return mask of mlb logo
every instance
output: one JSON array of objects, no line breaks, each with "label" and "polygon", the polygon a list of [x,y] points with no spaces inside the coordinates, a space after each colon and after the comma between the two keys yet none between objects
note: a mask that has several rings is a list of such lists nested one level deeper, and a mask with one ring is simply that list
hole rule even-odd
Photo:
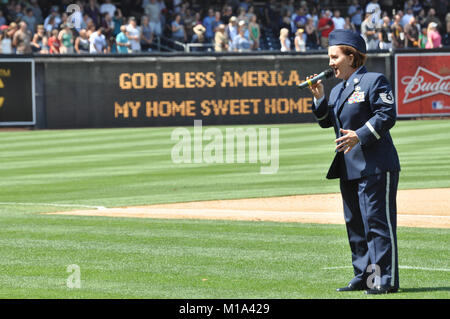
[{"label": "mlb logo", "polygon": [[444,108],[444,106],[442,102],[443,101],[432,101],[432,109],[435,110],[440,110]]}]

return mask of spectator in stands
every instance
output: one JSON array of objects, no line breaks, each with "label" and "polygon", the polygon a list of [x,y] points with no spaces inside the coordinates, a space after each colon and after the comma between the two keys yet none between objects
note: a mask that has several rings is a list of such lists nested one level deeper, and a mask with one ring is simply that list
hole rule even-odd
[{"label": "spectator in stands", "polygon": [[4,11],[0,10],[0,27],[6,25],[7,22],[5,17],[4,16],[3,12]]},{"label": "spectator in stands", "polygon": [[417,48],[418,46],[418,42],[420,30],[420,28],[417,23],[415,17],[411,17],[409,23],[405,25],[404,32],[405,30],[405,47],[408,48]]},{"label": "spectator in stands", "polygon": [[292,12],[286,11],[284,16],[282,16],[281,24],[279,25],[280,29],[285,28],[289,29],[292,33],[292,30],[296,30],[296,28],[294,23],[291,18],[292,14],[290,13]]},{"label": "spectator in stands", "polygon": [[392,48],[392,35],[390,25],[390,21],[389,17],[386,16],[382,18],[383,23],[380,28],[378,33],[379,41],[379,48],[383,50],[391,50]]},{"label": "spectator in stands", "polygon": [[272,32],[278,32],[279,28],[280,20],[280,15],[278,11],[279,8],[277,3],[276,0],[271,0],[267,2],[264,8],[264,24],[268,27],[272,29]]},{"label": "spectator in stands", "polygon": [[43,21],[42,10],[39,4],[38,0],[31,0],[30,3],[30,7],[33,11],[33,14],[36,19],[36,22],[39,24],[43,24],[44,20]]},{"label": "spectator in stands", "polygon": [[300,52],[305,52],[306,50],[306,44],[304,38],[304,29],[300,28],[298,28],[296,32],[296,35],[294,41],[295,47],[295,51]]},{"label": "spectator in stands", "polygon": [[446,32],[442,38],[442,45],[445,47],[449,47],[450,45],[450,20],[449,20],[447,21],[446,22]]},{"label": "spectator in stands", "polygon": [[252,43],[252,50],[258,50],[260,46],[260,36],[261,38],[260,26],[257,20],[257,15],[252,15],[254,16],[251,16],[250,22],[248,26],[249,30],[250,39]]},{"label": "spectator in stands", "polygon": [[145,9],[145,13],[149,18],[149,23],[153,34],[158,37],[162,35],[162,21],[161,8],[159,3],[155,0],[150,0],[150,2],[146,5]]},{"label": "spectator in stands", "polygon": [[428,27],[431,22],[435,22],[437,24],[437,28],[438,30],[440,29],[442,25],[440,19],[436,16],[436,12],[434,8],[430,8],[428,11],[427,17],[425,21],[425,26]]},{"label": "spectator in stands", "polygon": [[416,20],[418,24],[422,27],[425,27],[426,30],[426,23],[425,25],[426,18],[427,18],[425,14],[425,10],[423,9],[421,9],[416,17]]},{"label": "spectator in stands", "polygon": [[239,34],[238,33],[237,18],[234,16],[233,15],[230,19],[230,21],[226,28],[226,32],[228,40],[229,40],[229,50],[234,51],[233,45],[235,37]]},{"label": "spectator in stands", "polygon": [[375,14],[375,19],[377,22],[380,18],[381,8],[379,4],[378,5],[378,0],[371,0],[366,6],[365,11],[366,15],[368,13]]},{"label": "spectator in stands", "polygon": [[337,29],[344,29],[345,24],[345,20],[342,16],[341,18],[340,10],[336,9],[334,12],[334,16],[332,18],[334,24],[334,28]]},{"label": "spectator in stands", "polygon": [[63,12],[61,15],[61,24],[59,26],[60,29],[63,24],[64,24],[64,25],[68,23],[69,20],[67,12]]},{"label": "spectator in stands", "polygon": [[81,29],[79,33],[79,36],[76,38],[74,48],[76,53],[81,54],[85,54],[89,53],[90,47],[89,39],[87,35],[87,33],[85,29]]},{"label": "spectator in stands", "polygon": [[113,54],[114,54],[118,53],[117,48],[115,37],[112,36],[107,39],[107,48],[106,53]]},{"label": "spectator in stands", "polygon": [[243,8],[246,13],[249,9],[251,5],[251,0],[242,0],[239,5],[238,10],[241,8]]},{"label": "spectator in stands", "polygon": [[427,35],[427,29],[426,27],[422,27],[421,29],[421,33],[419,35],[419,48],[424,49],[426,48],[427,40],[428,42]]},{"label": "spectator in stands", "polygon": [[281,6],[280,10],[280,14],[281,16],[285,16],[287,12],[293,13],[295,14],[294,0],[283,0]]},{"label": "spectator in stands", "polygon": [[184,25],[185,33],[186,31],[188,42],[190,38],[191,39],[194,34],[193,31],[193,26],[194,28],[196,24],[195,15],[192,9],[191,8],[187,8],[186,10],[186,14],[183,20],[182,21]]},{"label": "spectator in stands", "polygon": [[220,24],[215,34],[214,43],[214,50],[217,52],[223,52],[228,51],[228,38],[226,32],[226,28],[225,24]]},{"label": "spectator in stands", "polygon": [[366,43],[367,49],[368,50],[377,50],[379,47],[379,40],[375,26],[373,20],[372,13],[366,13],[365,18],[361,25],[361,34]]},{"label": "spectator in stands", "polygon": [[240,1],[238,0],[226,0],[226,3],[231,7],[233,12],[237,12],[237,10],[240,4]]},{"label": "spectator in stands", "polygon": [[318,7],[314,6],[313,6],[310,13],[307,14],[307,19],[312,19],[313,25],[315,29],[317,29],[319,18],[319,11]]},{"label": "spectator in stands", "polygon": [[84,13],[88,14],[92,20],[96,28],[101,25],[101,15],[100,10],[98,5],[97,0],[89,0],[87,4],[85,5],[84,9]]},{"label": "spectator in stands", "polygon": [[22,11],[22,5],[19,3],[14,5],[14,1],[12,4],[13,6],[13,10],[10,11],[10,20],[18,23],[19,22],[21,21],[24,15]]},{"label": "spectator in stands", "polygon": [[13,22],[12,21],[9,25],[9,26],[7,31],[10,38],[12,39],[14,38],[14,34],[18,31],[18,27],[17,23]]},{"label": "spectator in stands", "polygon": [[[206,43],[205,39],[205,35],[206,28],[201,24],[199,24],[195,26],[194,25],[193,30],[194,34],[192,38],[191,43],[201,44],[205,44]],[[201,51],[205,51],[208,49],[205,47],[192,47],[192,51],[196,51],[197,52]]]},{"label": "spectator in stands", "polygon": [[293,14],[293,28],[290,30],[295,34],[298,28],[300,28],[304,29],[307,22],[307,18],[305,9],[303,8],[305,7],[300,7],[296,9],[295,18]]},{"label": "spectator in stands", "polygon": [[141,51],[141,47],[140,43],[141,39],[141,31],[139,27],[137,25],[136,18],[132,16],[132,17],[129,18],[129,22],[127,26],[126,27],[127,36],[130,41],[131,45],[131,51],[136,53]]},{"label": "spectator in stands", "polygon": [[72,54],[74,51],[73,42],[74,44],[73,35],[73,34],[70,28],[67,24],[62,24],[61,26],[62,30],[59,33],[58,38],[61,43],[60,49],[60,53],[63,54]]},{"label": "spectator in stands", "polygon": [[314,22],[312,18],[309,18],[305,27],[306,43],[306,48],[309,50],[315,50],[319,48],[320,43],[319,36],[317,30],[314,25]]},{"label": "spectator in stands", "polygon": [[413,0],[412,7],[411,5],[413,12],[413,13],[415,16],[419,15],[420,11],[424,9],[423,8],[419,0]]},{"label": "spectator in stands", "polygon": [[105,36],[108,40],[113,34],[114,28],[114,22],[111,15],[110,16],[109,12],[105,12],[103,15],[102,22],[101,26],[103,27]]},{"label": "spectator in stands", "polygon": [[406,9],[405,13],[402,18],[401,23],[404,28],[409,23],[410,23],[411,18],[414,17],[413,13],[412,8],[407,8],[409,9]]},{"label": "spectator in stands", "polygon": [[198,24],[202,24],[201,13],[199,12],[195,12],[194,17],[195,24],[194,26]]},{"label": "spectator in stands", "polygon": [[48,42],[48,38],[45,32],[44,26],[42,25],[38,25],[37,27],[37,31],[34,35],[31,43],[32,47],[32,51],[37,53],[44,54],[48,54],[49,52]]},{"label": "spectator in stands", "polygon": [[90,47],[90,53],[93,54],[97,54],[106,53],[107,51],[107,44],[105,36],[103,33],[103,28],[101,27],[99,28],[98,28],[96,32],[92,33],[89,39]]},{"label": "spectator in stands", "polygon": [[334,24],[331,18],[331,12],[330,10],[326,10],[321,19],[319,20],[318,25],[318,30],[320,33],[320,43],[322,48],[324,49],[328,48],[328,36],[334,29]]},{"label": "spectator in stands", "polygon": [[250,24],[250,22],[252,18],[252,17],[256,15],[255,11],[255,7],[254,6],[250,6],[248,10],[245,15],[246,15],[246,22],[247,20]]},{"label": "spectator in stands", "polygon": [[345,20],[344,29],[349,30],[351,30],[355,32],[359,32],[356,28],[354,24],[351,21],[350,17],[345,17]]},{"label": "spectator in stands", "polygon": [[124,20],[121,9],[119,8],[118,7],[114,13],[113,19],[114,27],[113,35],[116,36],[121,32],[121,27],[124,23]]},{"label": "spectator in stands", "polygon": [[[213,33],[210,41],[211,43],[214,38],[215,32],[216,32],[219,25],[223,23],[221,19],[221,15],[220,11],[215,11],[215,18],[212,25],[213,29]],[[206,31],[205,34],[206,36]]]},{"label": "spectator in stands", "polygon": [[414,2],[413,0],[407,0],[405,1],[404,2],[404,8],[403,8],[405,11],[405,13],[407,9],[411,9],[412,10]]},{"label": "spectator in stands", "polygon": [[243,52],[250,51],[251,49],[251,43],[247,37],[245,35],[247,28],[245,24],[241,24],[239,27],[238,35],[234,37],[233,44],[233,51],[239,52]]},{"label": "spectator in stands", "polygon": [[180,10],[183,3],[182,0],[173,0],[173,12],[176,13],[180,13]]},{"label": "spectator in stands", "polygon": [[401,18],[398,14],[394,16],[394,21],[391,26],[392,38],[393,48],[397,48],[396,49],[405,47],[404,46],[404,32],[402,27],[400,23]]},{"label": "spectator in stands", "polygon": [[94,24],[93,20],[89,18],[88,23],[86,28],[88,37],[90,38],[91,35],[96,32],[95,24]]},{"label": "spectator in stands", "polygon": [[291,42],[289,38],[289,30],[286,28],[282,28],[280,31],[280,37],[279,35],[280,43],[280,48],[281,52],[286,52],[291,51]]},{"label": "spectator in stands", "polygon": [[[176,14],[174,19],[171,24],[172,38],[173,40],[181,42],[187,42],[187,36],[183,25],[181,22],[181,18],[180,14]],[[205,33],[205,37],[206,39],[206,35]]]},{"label": "spectator in stands", "polygon": [[53,29],[58,28],[61,22],[61,19],[59,13],[58,14],[59,9],[56,7],[52,7],[51,10],[49,17],[48,15],[44,22],[44,27],[47,32],[51,32]]},{"label": "spectator in stands", "polygon": [[237,20],[239,25],[240,20],[241,21],[244,21],[247,25],[249,22],[248,18],[246,14],[247,13],[244,7],[239,7],[238,12]]},{"label": "spectator in stands", "polygon": [[206,29],[205,33],[205,37],[207,42],[211,42],[214,35],[214,24],[216,19],[215,14],[213,8],[209,8],[208,10],[208,14],[203,20],[202,24]]},{"label": "spectator in stands", "polygon": [[225,26],[228,24],[230,19],[233,15],[232,7],[226,4],[226,5],[223,6],[222,13],[222,21]]},{"label": "spectator in stands", "polygon": [[50,36],[48,41],[49,49],[49,53],[52,54],[59,54],[59,51],[61,43],[60,42],[58,38],[58,29],[53,29],[51,32],[51,36]]},{"label": "spectator in stands", "polygon": [[144,15],[141,18],[141,31],[142,35],[141,40],[141,49],[144,53],[145,52],[151,51],[151,46],[153,42],[153,36],[152,29],[151,29],[148,16]]},{"label": "spectator in stands", "polygon": [[430,22],[427,28],[427,38],[428,40],[425,47],[427,49],[439,48],[442,47],[442,39],[440,34],[437,30],[438,26],[436,22]]},{"label": "spectator in stands", "polygon": [[20,22],[19,23],[19,29],[14,35],[12,42],[12,46],[16,48],[16,53],[19,54],[28,54],[32,53],[31,44],[31,36],[29,31],[28,30],[26,22],[22,21]]},{"label": "spectator in stands", "polygon": [[116,44],[118,53],[123,54],[124,54],[128,53],[131,48],[131,44],[126,34],[127,32],[125,24],[120,27],[120,31],[119,33],[116,37]]},{"label": "spectator in stands", "polygon": [[13,54],[12,41],[7,31],[7,28],[4,28],[1,34],[0,39],[0,49],[2,54]]},{"label": "spectator in stands", "polygon": [[36,29],[37,21],[33,14],[33,10],[30,8],[28,8],[27,7],[25,16],[23,16],[22,21],[26,22],[27,24],[28,29],[33,35],[36,31]]},{"label": "spectator in stands", "polygon": [[51,17],[50,20],[49,20],[47,25],[44,25],[44,29],[46,33],[50,38],[51,35],[51,31],[56,28],[54,26],[55,17]]},{"label": "spectator in stands", "polygon": [[88,23],[93,20],[88,16],[90,15],[83,13],[82,14],[82,19],[80,29],[86,29],[87,31]]},{"label": "spectator in stands", "polygon": [[101,14],[103,15],[106,13],[107,13],[111,16],[109,17],[113,17],[115,12],[117,9],[115,5],[111,3],[111,0],[104,0],[104,3],[100,5],[100,9],[99,9]]}]

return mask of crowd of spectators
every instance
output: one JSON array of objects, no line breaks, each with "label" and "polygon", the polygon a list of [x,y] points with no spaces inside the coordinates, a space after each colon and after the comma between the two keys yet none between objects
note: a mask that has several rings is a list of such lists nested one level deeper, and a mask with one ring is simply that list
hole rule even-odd
[{"label": "crowd of spectators", "polygon": [[[398,7],[393,6],[394,2],[387,0],[383,1],[373,0],[367,1],[363,6],[362,1],[350,0],[345,2],[344,6],[332,9],[328,6],[310,6],[308,1],[301,1],[299,6],[294,5],[295,1],[284,1],[285,6],[281,7],[282,25],[279,33],[281,50],[286,51],[292,50],[299,51],[306,51],[312,49],[326,49],[328,45],[328,34],[335,29],[349,29],[361,34],[365,41],[368,50],[390,50],[404,48],[418,48],[429,49],[450,46],[450,17],[448,0],[406,0]],[[294,45],[290,45],[288,33],[295,39]]]},{"label": "crowd of spectators", "polygon": [[[182,0],[98,0],[64,0],[60,1],[42,0],[2,0],[0,4],[0,54],[22,54],[133,53],[160,50],[160,39],[171,39],[170,45],[183,48],[188,44],[193,44],[191,50],[203,51],[235,51],[239,52],[255,50],[307,51],[328,48],[328,34],[335,29],[350,29],[361,33],[366,42],[368,50],[389,50],[401,48],[436,48],[450,45],[450,17],[448,0],[410,0],[402,1],[382,0],[301,1],[295,0],[272,0],[260,2],[249,0],[186,1]],[[276,39],[275,46],[267,46],[266,39]]]}]

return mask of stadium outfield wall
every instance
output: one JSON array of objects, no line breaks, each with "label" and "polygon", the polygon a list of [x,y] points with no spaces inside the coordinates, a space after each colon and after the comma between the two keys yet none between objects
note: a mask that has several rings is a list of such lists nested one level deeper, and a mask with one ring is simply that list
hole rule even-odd
[{"label": "stadium outfield wall", "polygon": [[[320,72],[328,67],[328,56],[322,52],[311,54],[279,53],[267,52],[258,54],[166,54],[123,56],[112,55],[94,56],[66,56],[0,57],[0,107],[0,125],[32,125],[40,129],[159,126],[178,126],[191,125],[196,118],[202,120],[204,125],[278,123],[298,123],[315,121],[311,108],[313,101],[310,93],[297,87],[308,75]],[[370,53],[366,66],[371,71],[384,73],[394,86],[396,80],[397,66],[401,61],[396,53]],[[447,60],[438,62],[436,54],[442,59],[448,59],[448,52],[433,52],[430,60],[439,70],[439,65],[448,65]],[[327,95],[339,79],[327,79]],[[411,63],[408,59],[406,67],[402,66],[401,72],[414,71]],[[30,65],[30,72],[19,68],[20,62]],[[441,105],[446,105],[448,98],[445,86]],[[418,59],[430,54],[421,52]]]}]

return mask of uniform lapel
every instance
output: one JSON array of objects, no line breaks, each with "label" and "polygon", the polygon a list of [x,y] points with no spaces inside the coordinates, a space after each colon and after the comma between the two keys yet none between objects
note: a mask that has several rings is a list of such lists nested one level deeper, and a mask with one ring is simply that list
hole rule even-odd
[{"label": "uniform lapel", "polygon": [[335,104],[334,111],[337,117],[338,111],[339,109],[341,104],[342,98],[342,96],[346,88],[344,88],[345,82],[346,81],[342,81],[339,85],[340,85],[340,87],[338,91],[339,92],[336,98],[336,102]]}]

